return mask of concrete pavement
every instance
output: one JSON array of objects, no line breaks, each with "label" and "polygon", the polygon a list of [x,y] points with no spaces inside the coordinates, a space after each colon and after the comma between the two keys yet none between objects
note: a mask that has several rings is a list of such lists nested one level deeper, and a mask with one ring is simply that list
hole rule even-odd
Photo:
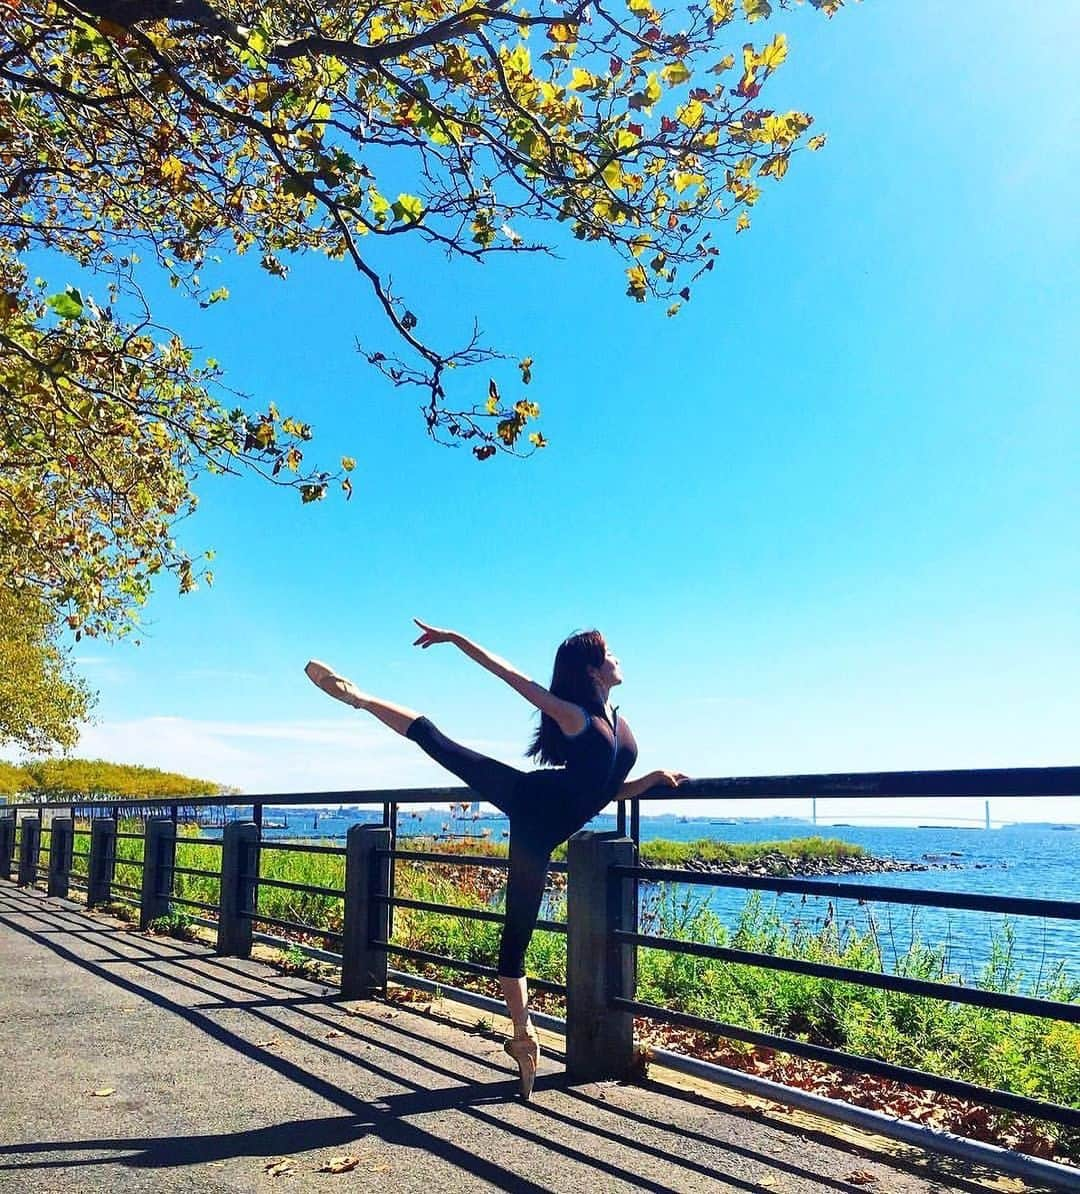
[{"label": "concrete pavement", "polygon": [[[559,1056],[546,1056],[531,1104],[515,1098],[516,1080],[497,1039],[415,1005],[342,1002],[324,985],[286,977],[259,961],[215,957],[206,945],[142,935],[114,919],[0,880],[0,1191],[23,1193],[308,1191],[471,1192],[767,1191],[773,1194],[824,1194],[861,1189],[878,1194],[944,1194],[1023,1189],[1006,1179],[989,1186],[954,1163],[902,1149],[889,1154],[868,1148],[871,1138],[838,1139],[835,1125],[765,1113],[732,1095],[722,1098],[662,1083],[565,1085]],[[318,1170],[342,1155],[359,1159],[355,1168],[336,1174]],[[458,1016],[475,1026],[478,1014],[457,1007]]]}]

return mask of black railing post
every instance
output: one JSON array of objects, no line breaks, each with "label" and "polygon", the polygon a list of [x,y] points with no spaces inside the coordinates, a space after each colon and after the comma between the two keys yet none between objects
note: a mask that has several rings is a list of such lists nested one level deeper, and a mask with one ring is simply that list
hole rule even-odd
[{"label": "black railing post", "polygon": [[23,817],[20,823],[18,882],[20,886],[31,886],[36,879],[40,850],[40,831],[41,827],[40,816]]},{"label": "black railing post", "polygon": [[117,833],[117,822],[113,817],[104,818],[94,817],[91,821],[90,844],[88,866],[87,907],[111,903],[111,887],[115,870]]},{"label": "black railing post", "polygon": [[0,878],[10,880],[15,844],[15,829],[16,821],[14,815],[8,816],[0,816]]},{"label": "black railing post", "polygon": [[48,896],[67,898],[69,891],[69,884],[72,861],[74,826],[73,818],[69,816],[52,820],[51,831],[48,876]]},{"label": "black railing post", "polygon": [[217,949],[218,955],[247,957],[251,954],[254,915],[257,907],[257,879],[259,863],[259,827],[252,822],[234,822],[225,826],[222,841],[222,861]]},{"label": "black railing post", "polygon": [[570,838],[568,849],[567,934],[567,1024],[566,1043],[567,1075],[573,1083],[630,1077],[634,1066],[633,1014],[610,1008],[611,997],[634,998],[635,950],[615,943],[609,934],[616,929],[633,930],[633,880],[609,878],[609,868],[616,865],[634,865],[636,852],[631,839],[613,834],[582,831]]},{"label": "black railing post", "polygon": [[385,991],[387,980],[387,957],[385,949],[372,946],[374,941],[387,941],[389,936],[390,906],[386,901],[391,893],[391,831],[387,826],[352,825],[347,832],[341,990],[343,998],[368,999]]},{"label": "black railing post", "polygon": [[169,817],[152,817],[145,820],[145,837],[140,906],[140,928],[145,929],[153,921],[168,914],[171,909],[171,894],[175,857],[176,827]]}]

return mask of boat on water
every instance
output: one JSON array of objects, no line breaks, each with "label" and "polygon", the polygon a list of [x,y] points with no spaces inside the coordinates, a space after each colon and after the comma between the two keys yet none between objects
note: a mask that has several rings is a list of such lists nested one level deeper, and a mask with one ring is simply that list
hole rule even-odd
[{"label": "boat on water", "polygon": [[708,823],[715,825],[735,825],[739,823],[737,820],[731,819],[716,819],[711,821]]}]

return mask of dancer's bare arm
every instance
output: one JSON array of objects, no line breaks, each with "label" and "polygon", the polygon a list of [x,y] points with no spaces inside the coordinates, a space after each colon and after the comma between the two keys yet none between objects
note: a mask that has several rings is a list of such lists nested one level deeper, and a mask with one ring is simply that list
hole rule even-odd
[{"label": "dancer's bare arm", "polygon": [[690,778],[682,773],[674,771],[657,770],[648,773],[643,777],[623,783],[614,798],[620,800],[635,799],[640,797],[653,788],[662,787],[676,787]]},{"label": "dancer's bare arm", "polygon": [[584,728],[586,715],[580,707],[554,695],[544,687],[523,674],[508,662],[492,654],[482,647],[455,631],[434,628],[414,618],[422,633],[413,644],[425,648],[441,643],[452,643],[471,659],[501,679],[533,705],[552,718],[566,735],[575,735]]}]

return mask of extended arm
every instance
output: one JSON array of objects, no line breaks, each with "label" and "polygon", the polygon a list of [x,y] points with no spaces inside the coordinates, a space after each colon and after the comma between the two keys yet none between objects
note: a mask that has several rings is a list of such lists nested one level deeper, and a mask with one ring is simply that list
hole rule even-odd
[{"label": "extended arm", "polygon": [[437,643],[448,642],[456,646],[468,657],[502,680],[533,705],[552,718],[565,734],[572,735],[581,731],[585,723],[585,715],[579,706],[555,696],[548,690],[519,671],[510,663],[491,653],[458,632],[436,629],[414,619],[423,632],[414,644],[425,648]]}]

